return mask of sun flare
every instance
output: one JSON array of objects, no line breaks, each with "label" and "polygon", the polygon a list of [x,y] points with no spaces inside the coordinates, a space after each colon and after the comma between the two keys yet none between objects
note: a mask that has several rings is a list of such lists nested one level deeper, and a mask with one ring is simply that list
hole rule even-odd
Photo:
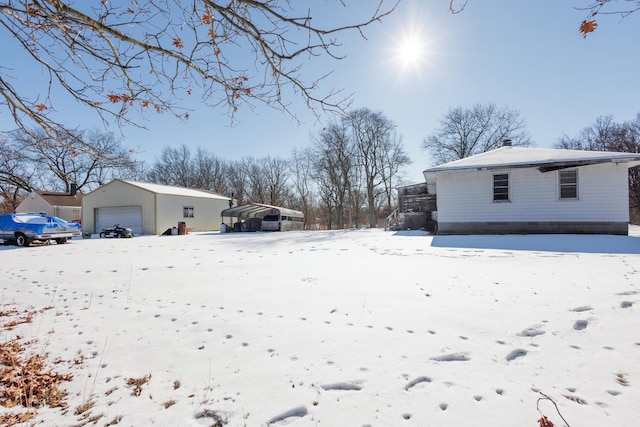
[{"label": "sun flare", "polygon": [[400,43],[398,51],[398,58],[402,63],[404,65],[415,65],[419,63],[424,60],[425,54],[425,48],[423,43],[416,37],[407,38]]}]

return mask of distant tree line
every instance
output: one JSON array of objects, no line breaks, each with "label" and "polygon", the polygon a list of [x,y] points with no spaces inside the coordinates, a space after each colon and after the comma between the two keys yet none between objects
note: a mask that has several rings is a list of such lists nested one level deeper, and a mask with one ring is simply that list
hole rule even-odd
[{"label": "distant tree line", "polygon": [[146,180],[161,184],[204,189],[235,198],[238,203],[255,202],[298,209],[304,212],[307,228],[337,229],[362,226],[377,227],[391,211],[395,203],[395,188],[400,182],[402,168],[411,163],[396,132],[396,125],[382,113],[360,108],[331,122],[314,138],[309,147],[294,149],[289,159],[268,156],[260,158],[248,157],[231,161],[218,158],[201,147],[192,152],[188,147],[166,148],[145,175]]}]

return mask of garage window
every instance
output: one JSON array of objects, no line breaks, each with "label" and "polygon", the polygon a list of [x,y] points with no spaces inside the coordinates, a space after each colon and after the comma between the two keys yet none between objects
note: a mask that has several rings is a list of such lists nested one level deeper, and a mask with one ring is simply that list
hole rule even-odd
[{"label": "garage window", "polygon": [[194,216],[194,207],[183,207],[183,217],[186,218],[193,218]]}]

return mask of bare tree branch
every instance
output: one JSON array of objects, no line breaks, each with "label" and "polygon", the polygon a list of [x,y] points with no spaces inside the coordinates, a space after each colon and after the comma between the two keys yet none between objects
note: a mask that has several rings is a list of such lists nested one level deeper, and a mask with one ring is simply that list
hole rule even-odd
[{"label": "bare tree branch", "polygon": [[37,125],[50,136],[61,135],[64,127],[54,119],[60,91],[85,106],[96,111],[106,123],[137,124],[138,119],[131,117],[132,110],[143,116],[148,112],[168,113],[187,120],[190,113],[180,107],[184,98],[198,93],[206,105],[217,107],[225,106],[232,122],[239,107],[262,103],[295,116],[289,105],[292,94],[301,97],[311,109],[345,111],[350,99],[340,97],[340,91],[331,90],[321,95],[318,84],[327,74],[311,79],[302,76],[302,70],[309,57],[326,56],[339,59],[337,34],[356,30],[364,37],[363,29],[393,12],[400,0],[380,0],[370,16],[359,23],[327,28],[313,24],[311,9],[302,14],[290,1],[229,0],[225,1],[193,0],[188,7],[182,0],[147,0],[123,5],[118,2],[75,2],[60,0],[5,0],[0,3],[0,29],[11,37],[48,76],[36,97],[31,100],[17,89],[6,68],[0,68],[0,108],[7,108],[19,128],[26,131]]}]

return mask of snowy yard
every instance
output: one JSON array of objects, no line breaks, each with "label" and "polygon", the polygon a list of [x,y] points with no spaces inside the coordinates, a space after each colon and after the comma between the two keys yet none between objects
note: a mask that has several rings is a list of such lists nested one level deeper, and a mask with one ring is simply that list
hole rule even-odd
[{"label": "snowy yard", "polygon": [[[198,233],[182,236],[74,240],[65,245],[24,247],[0,246],[0,326],[4,324],[0,342],[35,340],[26,351],[47,355],[49,368],[74,378],[61,384],[67,391],[67,408],[40,408],[34,421],[48,426],[103,425],[210,426],[535,426],[543,414],[557,426],[565,425],[550,401],[538,401],[542,393],[554,399],[569,426],[619,426],[637,422],[640,393],[640,231],[634,227],[631,236],[428,236],[420,232],[386,232],[379,230],[272,233]],[[31,322],[8,326],[27,311],[34,312]],[[0,407],[0,415],[25,409]]]}]

